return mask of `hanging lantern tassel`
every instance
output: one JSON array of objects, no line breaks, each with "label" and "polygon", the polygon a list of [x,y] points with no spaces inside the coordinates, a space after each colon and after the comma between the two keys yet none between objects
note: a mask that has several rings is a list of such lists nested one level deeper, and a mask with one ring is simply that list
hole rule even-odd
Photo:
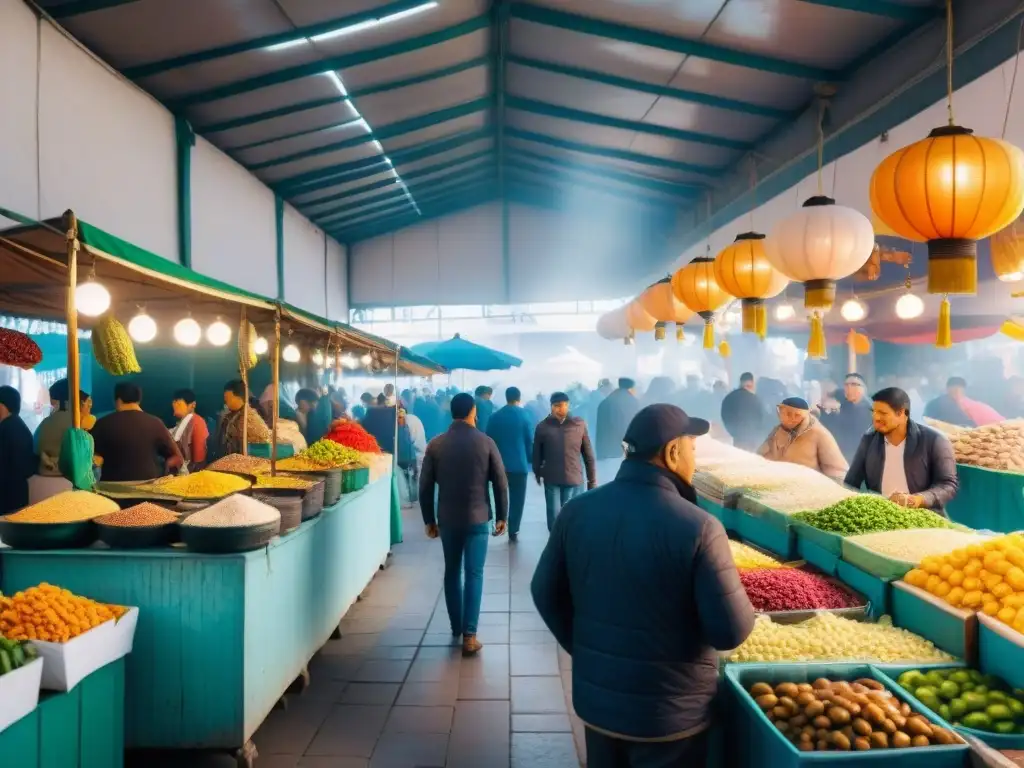
[{"label": "hanging lantern tassel", "polygon": [[684,332],[684,327],[683,323],[676,323],[676,337],[677,343],[683,343],[685,337]]},{"label": "hanging lantern tassel", "polygon": [[666,336],[665,322],[658,322],[655,327],[655,337],[656,341],[663,341]]},{"label": "hanging lantern tassel", "polygon": [[762,341],[766,338],[767,332],[767,324],[768,320],[766,303],[762,302],[756,306],[756,313],[755,332]]},{"label": "hanging lantern tassel", "polygon": [[944,295],[940,307],[937,332],[935,347],[941,349],[947,349],[952,346],[951,331],[951,320],[950,303],[947,296]]},{"label": "hanging lantern tassel", "polygon": [[724,340],[719,343],[718,348],[721,357],[725,358],[729,358],[731,354],[731,348],[728,341]]},{"label": "hanging lantern tassel", "polygon": [[713,312],[708,311],[698,313],[705,321],[703,336],[703,348],[709,350],[715,348],[714,323],[714,316]]},{"label": "hanging lantern tassel", "polygon": [[757,323],[757,317],[759,309],[764,303],[754,299],[743,299],[741,303],[742,333],[756,333]]},{"label": "hanging lantern tassel", "polygon": [[807,352],[809,357],[813,359],[827,359],[827,349],[824,332],[822,317],[820,311],[815,311],[811,317],[811,323],[810,334]]}]

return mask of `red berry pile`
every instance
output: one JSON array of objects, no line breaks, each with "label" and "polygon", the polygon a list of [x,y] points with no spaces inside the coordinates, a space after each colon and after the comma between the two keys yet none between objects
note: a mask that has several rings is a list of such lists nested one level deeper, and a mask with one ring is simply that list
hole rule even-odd
[{"label": "red berry pile", "polygon": [[822,576],[796,568],[745,570],[740,572],[740,579],[755,610],[759,612],[822,609],[835,609],[855,607],[861,604],[854,596]]},{"label": "red berry pile", "polygon": [[335,424],[334,428],[326,435],[326,439],[364,453],[381,453],[381,449],[375,438],[371,435],[358,423],[351,421],[343,421]]},{"label": "red berry pile", "polygon": [[42,353],[40,347],[27,335],[15,330],[0,327],[0,364],[18,367],[27,370],[31,369],[42,360]]}]

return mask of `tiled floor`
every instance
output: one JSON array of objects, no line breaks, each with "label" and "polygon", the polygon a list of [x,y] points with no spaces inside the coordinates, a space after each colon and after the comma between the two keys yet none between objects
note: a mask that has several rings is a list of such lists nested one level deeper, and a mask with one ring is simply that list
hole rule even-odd
[{"label": "tiled floor", "polygon": [[[341,624],[342,639],[330,641],[310,663],[311,685],[302,695],[291,696],[287,710],[273,712],[252,739],[259,753],[256,768],[577,768],[583,746],[579,721],[571,714],[569,658],[559,649],[534,610],[529,593],[529,580],[547,537],[542,494],[532,485],[519,543],[511,546],[507,536],[492,539],[487,561],[479,639],[486,645],[477,658],[463,660],[460,647],[453,647],[441,589],[443,568],[440,543],[425,538],[418,509],[405,510],[405,543],[395,546],[388,570],[381,571]],[[161,766],[233,766],[228,756],[178,756]],[[149,755],[146,767],[157,765]]]}]

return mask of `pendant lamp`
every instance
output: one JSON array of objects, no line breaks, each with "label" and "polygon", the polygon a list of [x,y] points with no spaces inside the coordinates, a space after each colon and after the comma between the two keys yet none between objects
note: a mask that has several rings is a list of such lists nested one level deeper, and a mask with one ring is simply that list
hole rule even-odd
[{"label": "pendant lamp", "polygon": [[711,349],[715,348],[714,329],[714,312],[730,300],[730,296],[718,283],[715,276],[714,261],[709,255],[694,259],[675,273],[670,280],[674,296],[704,320],[703,349]]},{"label": "pendant lamp", "polygon": [[621,307],[599,316],[596,326],[597,333],[605,340],[622,340],[626,345],[632,341],[632,332],[626,318],[626,307]]},{"label": "pendant lamp", "polygon": [[720,287],[736,298],[741,299],[742,315],[742,331],[746,333],[757,333],[762,340],[767,336],[767,310],[764,300],[775,297],[785,289],[789,282],[788,278],[772,266],[765,254],[765,235],[757,232],[746,232],[738,235],[733,242],[717,255],[714,262],[715,277]]},{"label": "pendant lamp", "polygon": [[688,307],[676,298],[672,290],[671,277],[665,277],[645,290],[636,300],[642,305],[648,314],[656,319],[655,337],[658,341],[665,339],[665,327],[667,323],[676,323],[676,342],[682,342],[684,337],[683,326],[694,314]]},{"label": "pendant lamp", "polygon": [[645,333],[655,330],[657,324],[657,320],[649,314],[638,301],[635,299],[626,305],[625,310],[626,320],[633,335],[635,337],[637,333]]},{"label": "pendant lamp", "polygon": [[1013,222],[1010,226],[991,236],[990,244],[992,264],[997,278],[1004,282],[1017,282],[1024,279],[1024,225],[1019,218]]}]

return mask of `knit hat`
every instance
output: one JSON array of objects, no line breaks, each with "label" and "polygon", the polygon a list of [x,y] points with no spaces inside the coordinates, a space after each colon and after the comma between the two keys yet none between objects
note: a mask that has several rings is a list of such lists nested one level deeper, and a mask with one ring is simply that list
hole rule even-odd
[{"label": "knit hat", "polygon": [[781,405],[790,407],[801,410],[809,410],[809,404],[805,399],[798,397],[788,397],[781,402]]},{"label": "knit hat", "polygon": [[562,392],[554,392],[550,397],[550,404],[553,405],[564,402],[566,403],[570,402],[570,399],[566,393]]}]

